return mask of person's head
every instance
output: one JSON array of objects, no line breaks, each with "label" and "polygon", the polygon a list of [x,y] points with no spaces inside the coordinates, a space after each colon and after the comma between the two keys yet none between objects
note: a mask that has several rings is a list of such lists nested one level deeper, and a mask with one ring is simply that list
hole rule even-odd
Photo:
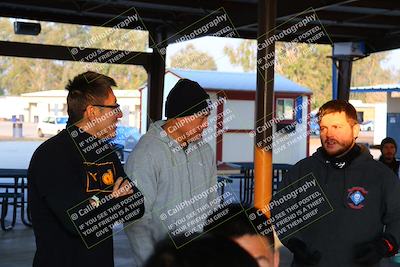
[{"label": "person's head", "polygon": [[[254,207],[250,208],[244,208],[239,204],[230,204],[212,213],[207,220],[212,222],[204,227],[204,231],[213,235],[229,238],[233,240],[237,243],[256,259],[260,267],[275,267],[279,266],[279,251],[275,249],[274,235],[272,226],[269,222],[267,217]],[[262,226],[262,231],[257,232],[257,226]],[[252,214],[256,216],[251,218],[250,214]],[[222,216],[219,214],[225,214]]]},{"label": "person's head", "polygon": [[395,158],[397,150],[397,145],[396,141],[392,138],[391,137],[387,137],[383,139],[381,143],[380,148],[383,158],[387,161],[393,161]]},{"label": "person's head", "polygon": [[122,117],[122,113],[117,102],[117,100],[111,88],[113,86],[117,86],[115,81],[110,77],[91,71],[87,71],[76,76],[66,84],[66,90],[68,90],[67,102],[69,119],[68,124],[74,124],[85,129],[85,131],[99,138],[111,137],[115,136],[116,126],[118,119]]},{"label": "person's head", "polygon": [[222,266],[239,267],[258,267],[257,263],[251,255],[234,242],[228,239],[219,237],[205,235],[197,238],[178,248],[173,244],[169,237],[157,244],[153,253],[144,265],[146,267],[218,267]]},{"label": "person's head", "polygon": [[166,100],[165,113],[170,126],[166,130],[170,133],[174,132],[174,135],[179,137],[183,142],[189,142],[201,139],[203,130],[208,127],[208,122],[207,120],[210,113],[210,97],[198,83],[187,79],[182,79],[177,82],[168,95]]},{"label": "person's head", "polygon": [[336,157],[343,155],[352,148],[359,133],[360,127],[358,123],[356,110],[349,102],[342,100],[331,100],[320,107],[318,114],[318,118],[320,130],[320,137],[322,146],[329,156]]}]

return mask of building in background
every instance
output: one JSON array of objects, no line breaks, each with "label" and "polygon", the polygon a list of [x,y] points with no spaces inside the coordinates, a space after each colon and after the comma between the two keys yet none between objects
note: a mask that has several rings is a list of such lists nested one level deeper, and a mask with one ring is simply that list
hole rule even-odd
[{"label": "building in background", "polygon": [[[67,116],[67,104],[66,99],[68,91],[64,90],[47,90],[45,91],[41,91],[21,94],[21,96],[8,96],[0,97],[0,118],[10,120],[14,116],[22,122],[30,122],[37,123],[45,118],[49,116]],[[113,90],[121,107],[121,109],[124,115],[121,121],[121,125],[139,128],[140,124],[140,94],[138,90]]]},{"label": "building in background", "polygon": [[[215,133],[221,132],[209,141],[216,154],[216,160],[220,162],[253,162],[254,144],[253,136],[256,88],[256,73],[219,72],[215,71],[201,71],[174,69],[168,69],[165,74],[163,115],[165,111],[165,101],[168,94],[179,79],[186,78],[198,82],[207,92],[214,103],[221,103],[220,99],[225,97],[226,101],[213,110],[209,120],[209,125]],[[274,88],[275,94],[274,98],[275,110],[274,118],[281,118],[279,122],[271,124],[273,128],[274,140],[276,147],[273,151],[273,162],[293,164],[309,155],[309,119],[310,103],[312,92],[307,88],[301,86],[279,75],[275,75]],[[141,94],[141,133],[145,134],[147,127],[147,87],[143,86],[140,90]]]},{"label": "building in background", "polygon": [[[386,136],[390,136],[394,138],[396,142],[400,142],[400,84],[395,85],[377,85],[373,86],[353,87],[351,89],[351,93],[384,93],[387,95],[387,99],[386,103],[363,104],[359,106],[355,104],[357,111],[362,110],[366,105],[374,107],[374,134],[373,145],[379,145]],[[363,120],[367,120],[365,116]],[[399,151],[397,157],[400,156]]]}]

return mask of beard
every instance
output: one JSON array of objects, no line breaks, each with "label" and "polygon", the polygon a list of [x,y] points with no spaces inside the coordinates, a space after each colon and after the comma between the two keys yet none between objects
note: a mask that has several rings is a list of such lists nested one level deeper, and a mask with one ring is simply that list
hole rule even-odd
[{"label": "beard", "polygon": [[[351,140],[339,142],[339,141],[333,138],[328,138],[330,139],[326,139],[325,142],[322,142],[322,145],[326,153],[331,157],[337,157],[343,154],[351,149],[354,143],[352,139]],[[328,142],[335,142],[338,147],[339,145],[339,149],[333,151],[328,149],[327,150]]]},{"label": "beard", "polygon": [[395,157],[395,155],[391,153],[388,153],[383,155],[384,159],[388,161],[392,161]]}]

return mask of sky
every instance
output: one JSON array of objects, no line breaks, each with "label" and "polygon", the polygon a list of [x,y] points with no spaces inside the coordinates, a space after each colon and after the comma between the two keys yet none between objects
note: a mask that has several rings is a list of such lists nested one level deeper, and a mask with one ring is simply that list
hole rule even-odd
[{"label": "sky", "polygon": [[213,57],[217,65],[218,71],[235,72],[240,72],[242,71],[241,67],[234,66],[230,64],[228,57],[224,55],[223,48],[224,50],[225,45],[230,45],[234,47],[238,46],[243,39],[231,38],[207,37],[203,37],[196,39],[192,40],[174,44],[170,44],[167,49],[167,66],[171,65],[170,64],[170,56],[174,54],[189,44],[193,44],[196,48],[196,49],[201,51],[206,52]]},{"label": "sky", "polygon": [[[242,40],[243,39],[233,38],[203,37],[197,39],[169,45],[167,51],[167,66],[169,66],[170,60],[170,56],[174,54],[178,51],[183,48],[188,44],[193,44],[196,48],[196,49],[201,51],[206,52],[210,55],[215,59],[217,65],[218,71],[236,72],[240,72],[242,71],[241,67],[231,65],[228,57],[224,55],[223,50],[225,45],[229,45],[235,47],[239,45]],[[387,61],[382,63],[382,68],[389,69],[400,70],[400,49],[396,49],[391,51]]]}]

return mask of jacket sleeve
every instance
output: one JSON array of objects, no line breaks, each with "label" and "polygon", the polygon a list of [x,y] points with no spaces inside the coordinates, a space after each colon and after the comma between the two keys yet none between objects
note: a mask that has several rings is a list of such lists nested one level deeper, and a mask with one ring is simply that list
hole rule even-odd
[{"label": "jacket sleeve", "polygon": [[[209,189],[217,184],[217,170],[216,163],[215,161],[212,153],[210,153],[211,163],[211,167],[209,181]],[[208,203],[209,203],[214,200],[218,196],[218,192],[216,190],[208,195]],[[211,152],[211,149],[210,150]]]},{"label": "jacket sleeve", "polygon": [[[113,198],[108,207],[114,206],[118,206],[123,207],[124,211],[123,220],[125,222],[131,222],[136,220],[140,218],[144,215],[145,210],[144,201],[144,197],[142,193],[136,185],[136,181],[133,181],[128,177],[119,161],[118,157],[115,154],[114,161],[118,163],[116,165],[118,176],[123,178],[125,183],[127,181],[132,185],[132,189],[133,193],[128,195],[116,198]],[[114,213],[115,214],[119,213],[117,209]],[[124,203],[130,203],[125,205]]]},{"label": "jacket sleeve", "polygon": [[137,186],[144,196],[145,211],[144,215],[141,219],[130,224],[125,224],[125,231],[128,237],[134,256],[137,266],[142,266],[145,260],[149,257],[153,250],[155,240],[152,235],[152,227],[151,223],[153,215],[153,207],[157,194],[157,186],[158,177],[155,165],[150,155],[142,149],[135,149],[129,156],[125,166],[125,172],[132,180],[137,182]]},{"label": "jacket sleeve", "polygon": [[384,209],[382,220],[383,224],[386,226],[385,233],[391,234],[396,240],[400,246],[400,182],[398,178],[391,171],[387,171],[386,177],[383,177],[385,180],[383,191],[383,211]]},{"label": "jacket sleeve", "polygon": [[[284,176],[281,183],[279,184],[278,189],[276,193],[272,198],[270,203],[270,209],[273,225],[277,235],[283,245],[286,246],[289,239],[295,237],[299,238],[299,232],[295,233],[296,234],[287,235],[287,232],[279,231],[282,227],[281,221],[285,219],[288,215],[287,209],[290,208],[295,201],[284,201],[279,204],[274,204],[279,202],[283,195],[295,190],[296,188],[296,181],[301,178],[299,162],[296,165],[292,166],[288,172]],[[284,216],[280,215],[284,212],[287,214]],[[293,228],[291,232],[297,232]],[[273,206],[271,206],[272,203],[274,203]]]}]

